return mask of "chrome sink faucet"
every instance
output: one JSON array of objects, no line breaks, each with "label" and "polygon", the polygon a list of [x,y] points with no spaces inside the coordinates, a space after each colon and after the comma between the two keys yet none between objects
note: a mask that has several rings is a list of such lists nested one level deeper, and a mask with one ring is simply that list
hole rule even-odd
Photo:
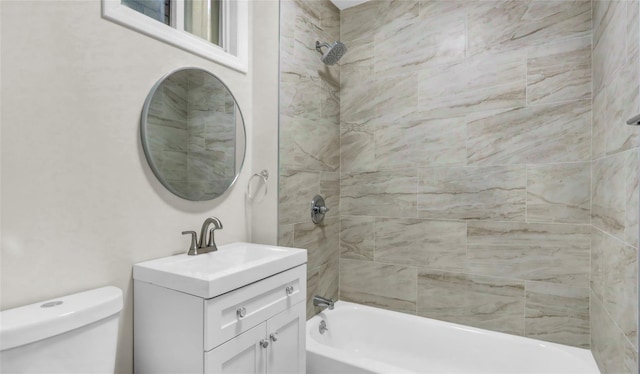
[{"label": "chrome sink faucet", "polygon": [[[215,243],[214,235],[214,231],[223,228],[221,221],[216,217],[209,217],[204,222],[202,226],[199,240],[197,239],[197,235],[195,231],[182,231],[183,235],[191,234],[191,244],[187,255],[197,255],[217,251],[218,249]],[[208,231],[208,240],[206,237]],[[209,229],[212,224],[213,228]]]},{"label": "chrome sink faucet", "polygon": [[331,310],[335,309],[334,308],[334,301],[317,295],[315,295],[313,299],[313,305],[319,307],[327,307]]}]

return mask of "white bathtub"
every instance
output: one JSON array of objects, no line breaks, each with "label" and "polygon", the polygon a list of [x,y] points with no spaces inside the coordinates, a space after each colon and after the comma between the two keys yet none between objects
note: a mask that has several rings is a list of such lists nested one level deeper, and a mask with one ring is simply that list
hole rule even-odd
[{"label": "white bathtub", "polygon": [[[582,374],[600,373],[589,350],[479,329],[341,301],[335,304],[335,309],[318,314],[307,322],[307,374],[367,373],[537,373],[578,373]],[[323,334],[319,334],[319,322],[325,320],[328,330]]]}]

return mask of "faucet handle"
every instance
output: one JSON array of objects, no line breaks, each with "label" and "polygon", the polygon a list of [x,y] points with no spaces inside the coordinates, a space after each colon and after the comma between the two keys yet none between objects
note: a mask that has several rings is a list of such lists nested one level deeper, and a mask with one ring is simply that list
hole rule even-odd
[{"label": "faucet handle", "polygon": [[183,230],[182,235],[191,235],[191,243],[189,249],[188,255],[195,255],[198,247],[197,246],[197,233],[194,231],[184,231]]}]

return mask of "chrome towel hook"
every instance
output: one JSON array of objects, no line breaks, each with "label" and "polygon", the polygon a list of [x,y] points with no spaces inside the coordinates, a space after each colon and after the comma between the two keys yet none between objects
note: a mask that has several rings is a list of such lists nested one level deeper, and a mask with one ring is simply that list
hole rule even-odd
[{"label": "chrome towel hook", "polygon": [[[267,190],[267,183],[269,175],[268,171],[266,169],[258,173],[253,174],[251,178],[249,180],[247,187],[247,195],[250,200],[254,200],[255,196],[252,192],[251,186],[254,178],[259,177],[262,181],[264,185],[264,193],[262,197],[263,200],[266,196],[268,191]],[[259,190],[260,186],[256,187],[256,191]]]}]

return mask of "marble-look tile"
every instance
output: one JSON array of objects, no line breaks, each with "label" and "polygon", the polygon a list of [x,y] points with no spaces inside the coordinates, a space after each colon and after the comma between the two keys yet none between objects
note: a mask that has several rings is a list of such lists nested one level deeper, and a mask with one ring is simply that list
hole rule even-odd
[{"label": "marble-look tile", "polygon": [[589,348],[590,342],[589,311],[589,289],[570,287],[565,285],[526,281],[525,286],[526,303],[525,308],[525,336],[536,339],[585,348]]},{"label": "marble-look tile", "polygon": [[379,9],[381,5],[381,1],[374,0],[372,1],[368,1],[353,7],[342,10],[340,15],[341,27],[341,40],[346,43],[365,37],[374,35],[382,23],[382,19],[378,17]]},{"label": "marble-look tile", "polygon": [[604,251],[605,255],[604,264],[604,296],[603,305],[619,328],[632,343],[637,344],[638,316],[638,252],[637,248],[628,246],[614,238],[607,237]]},{"label": "marble-look tile", "polygon": [[632,344],[628,341],[624,341],[624,345],[623,368],[625,372],[633,374],[637,373],[639,369],[638,362],[638,350],[632,346]]},{"label": "marble-look tile", "polygon": [[280,82],[280,113],[290,117],[300,117],[310,119],[317,119],[321,117],[320,84],[318,80],[302,76],[295,72],[282,72]]},{"label": "marble-look tile", "polygon": [[342,123],[340,129],[340,150],[341,172],[376,171],[375,154],[375,144],[374,139],[375,127],[368,124],[356,124]]},{"label": "marble-look tile", "polygon": [[309,202],[318,191],[320,180],[320,174],[317,172],[280,169],[280,175],[279,198],[279,211],[278,215],[280,224],[290,224],[300,222],[305,222],[309,220]]},{"label": "marble-look tile", "polygon": [[418,273],[418,296],[417,313],[422,316],[503,332],[519,335],[524,335],[524,281],[475,275],[444,272],[440,271],[421,269]]},{"label": "marble-look tile", "polygon": [[294,247],[306,249],[308,258],[307,266],[311,269],[325,265],[333,258],[339,257],[339,220],[336,218],[326,218],[321,224],[315,224],[309,220],[309,222],[297,223],[294,226]]},{"label": "marble-look tile", "polygon": [[628,373],[624,370],[625,352],[624,346],[626,339],[609,316],[606,310],[597,298],[591,296],[590,301],[591,350],[602,374],[609,374]]},{"label": "marble-look tile", "polygon": [[588,161],[591,153],[591,109],[590,100],[576,101],[511,109],[500,114],[490,113],[485,117],[472,120],[468,125],[467,143],[468,153],[468,163],[482,165],[584,161]]},{"label": "marble-look tile", "polygon": [[375,217],[355,216],[340,216],[340,252],[341,258],[345,258],[372,261],[374,257],[375,233]]},{"label": "marble-look tile", "polygon": [[377,98],[379,82],[372,77],[368,77],[368,79],[362,80],[358,80],[346,78],[342,79],[341,83],[340,100],[340,110],[341,122],[348,124],[359,124],[357,125],[367,124],[376,118],[377,114],[377,105],[379,98]]},{"label": "marble-look tile", "polygon": [[342,173],[340,184],[340,201],[341,213],[345,215],[357,215],[399,217],[417,217],[416,190],[417,180],[416,169],[399,169],[398,170],[358,173]]},{"label": "marble-look tile", "polygon": [[590,277],[590,287],[592,291],[592,297],[598,297],[600,301],[604,300],[605,259],[606,249],[610,245],[607,245],[608,241],[613,239],[595,227],[591,226],[591,258],[590,262],[591,266]]},{"label": "marble-look tile", "polygon": [[604,156],[606,152],[606,132],[609,110],[607,107],[607,91],[605,86],[605,88],[596,93],[593,99],[592,104],[593,115],[592,116],[592,159],[596,159]]},{"label": "marble-look tile", "polygon": [[336,218],[340,216],[340,173],[337,171],[324,171],[320,173],[319,194],[324,198],[326,207],[330,209],[325,215],[325,219],[336,217]]},{"label": "marble-look tile", "polygon": [[419,72],[418,105],[418,114],[420,118],[448,118],[467,114],[473,112],[521,106],[525,106],[526,70],[526,57],[523,51],[496,54],[488,53],[468,58],[461,62],[428,68]]},{"label": "marble-look tile", "polygon": [[606,95],[605,139],[606,153],[611,154],[632,148],[640,146],[640,126],[632,126],[626,125],[626,121],[630,118],[640,113],[640,91],[639,87],[640,77],[638,69],[639,62],[636,55],[636,58],[629,60],[621,70],[612,79],[605,89]]},{"label": "marble-look tile", "polygon": [[307,274],[307,319],[320,312],[323,308],[313,306],[313,296],[317,295],[335,300],[338,300],[339,294],[339,265],[337,257],[331,257],[328,263],[312,269],[308,267]]},{"label": "marble-look tile", "polygon": [[382,124],[375,128],[375,160],[378,170],[417,166],[449,165],[454,166],[466,164],[466,125],[464,117],[443,119],[428,119],[421,121],[401,121]]},{"label": "marble-look tile", "polygon": [[589,35],[591,28],[591,4],[587,1],[538,1],[534,0],[516,1],[481,1],[472,1],[469,7],[468,48],[469,53],[474,54],[490,49],[496,50],[515,49],[541,44],[552,40],[565,39]]},{"label": "marble-look tile", "polygon": [[626,22],[626,1],[604,1],[606,2],[595,1],[597,13],[595,15],[594,29],[593,58],[593,88],[596,93],[605,85],[611,81],[618,71],[625,64],[626,48],[626,42],[620,42],[626,40],[627,27]]},{"label": "marble-look tile", "polygon": [[319,11],[320,15],[320,28],[330,36],[332,41],[340,40],[340,10],[329,0],[321,0],[319,5],[320,9]]},{"label": "marble-look tile", "polygon": [[323,119],[310,120],[302,117],[281,115],[280,120],[280,167],[289,169],[310,170],[338,170],[340,161],[339,125]]},{"label": "marble-look tile", "polygon": [[491,222],[468,222],[468,238],[467,261],[469,270],[474,273],[528,280],[558,283],[578,287],[588,287],[590,266],[590,228],[586,225]]},{"label": "marble-look tile", "polygon": [[[423,69],[427,66],[433,66],[463,60],[465,56],[466,42],[466,11],[464,6],[460,6],[457,12],[449,11],[443,14],[437,14],[437,7],[432,7],[431,12],[424,12],[419,19],[406,17],[402,18],[395,18],[391,24],[384,23],[375,36],[375,72],[387,74]],[[419,3],[416,1],[405,1],[406,6]],[[417,13],[417,6],[412,9]],[[393,3],[403,3],[403,1],[396,1]],[[403,14],[413,14],[408,11]]]},{"label": "marble-look tile", "polygon": [[[592,224],[606,232],[622,240],[630,239],[633,243],[637,242],[637,233],[633,231],[637,224],[637,207],[628,206],[627,202],[635,201],[636,197],[626,193],[636,190],[637,179],[638,155],[638,150],[630,150],[596,160],[592,163]],[[629,210],[629,216],[626,215]]]},{"label": "marble-look tile", "polygon": [[379,2],[380,4],[377,15],[381,23],[381,27],[375,31],[376,36],[382,33],[392,33],[403,28],[408,24],[416,21],[420,13],[420,0],[384,0]]},{"label": "marble-look tile", "polygon": [[365,261],[346,259],[340,259],[340,299],[391,310],[414,314],[416,310],[416,283],[417,273],[416,268],[394,265],[380,264],[369,261]]},{"label": "marble-look tile", "polygon": [[639,22],[640,8],[640,0],[627,0],[626,3],[627,11],[626,9],[627,19],[626,52],[627,58],[637,58],[640,51],[640,26]]},{"label": "marble-look tile", "polygon": [[278,225],[278,245],[286,247],[294,247],[294,227],[293,223],[288,225]]},{"label": "marble-look tile", "polygon": [[327,121],[336,126],[340,124],[340,77],[330,71],[326,71],[326,74],[322,72],[320,83],[321,87],[319,99],[321,101],[320,118],[323,120]]},{"label": "marble-look tile", "polygon": [[370,80],[374,75],[374,54],[375,44],[373,39],[359,39],[361,40],[351,42],[347,45],[348,51],[340,60],[340,69],[341,85],[356,85],[363,81]]},{"label": "marble-look tile", "polygon": [[442,168],[432,168],[418,169],[418,218],[442,219],[518,221],[525,221],[525,167],[521,165],[507,166]]},{"label": "marble-look tile", "polygon": [[563,101],[591,98],[591,40],[590,36],[544,44],[531,49],[528,54],[527,69],[527,104],[542,104]]},{"label": "marble-look tile", "polygon": [[319,76],[319,72],[327,70],[332,71],[339,71],[339,65],[329,66],[325,65],[320,59],[320,55],[315,47],[316,41],[326,41],[330,40],[330,36],[320,28],[320,20],[313,17],[303,11],[297,13],[295,19],[295,24],[292,61],[288,63],[292,68],[292,72],[296,73],[303,77],[317,79]]},{"label": "marble-look tile", "polygon": [[456,19],[460,17],[460,13],[466,13],[468,2],[467,0],[420,0],[420,16],[422,21],[427,20],[431,22],[438,22],[443,21],[447,22],[450,19]]},{"label": "marble-look tile", "polygon": [[583,223],[590,224],[590,209],[591,201],[590,196],[591,174],[590,163],[579,163],[550,164],[540,165],[527,165],[527,222]]},{"label": "marble-look tile", "polygon": [[384,124],[393,123],[413,117],[416,111],[418,96],[418,73],[407,73],[404,74],[388,76],[382,75],[376,75],[376,95],[373,101],[375,108],[375,120],[374,124]]},{"label": "marble-look tile", "polygon": [[428,267],[432,269],[455,270],[461,270],[465,268],[466,245],[466,226],[465,222],[443,221],[435,221],[415,219],[375,218],[375,261],[379,263],[388,263],[400,265],[408,265]]},{"label": "marble-look tile", "polygon": [[640,180],[640,151],[637,150],[629,151],[630,154],[627,156],[625,168],[627,172],[626,176],[625,191],[626,200],[625,207],[625,218],[624,241],[628,244],[634,247],[639,247],[639,234],[640,228],[639,224],[640,194],[639,188]]},{"label": "marble-look tile", "polygon": [[604,26],[611,22],[611,18],[615,12],[611,11],[616,8],[616,4],[609,4],[612,2],[608,0],[596,0],[592,2],[592,37],[594,44],[599,43],[605,28]]}]

